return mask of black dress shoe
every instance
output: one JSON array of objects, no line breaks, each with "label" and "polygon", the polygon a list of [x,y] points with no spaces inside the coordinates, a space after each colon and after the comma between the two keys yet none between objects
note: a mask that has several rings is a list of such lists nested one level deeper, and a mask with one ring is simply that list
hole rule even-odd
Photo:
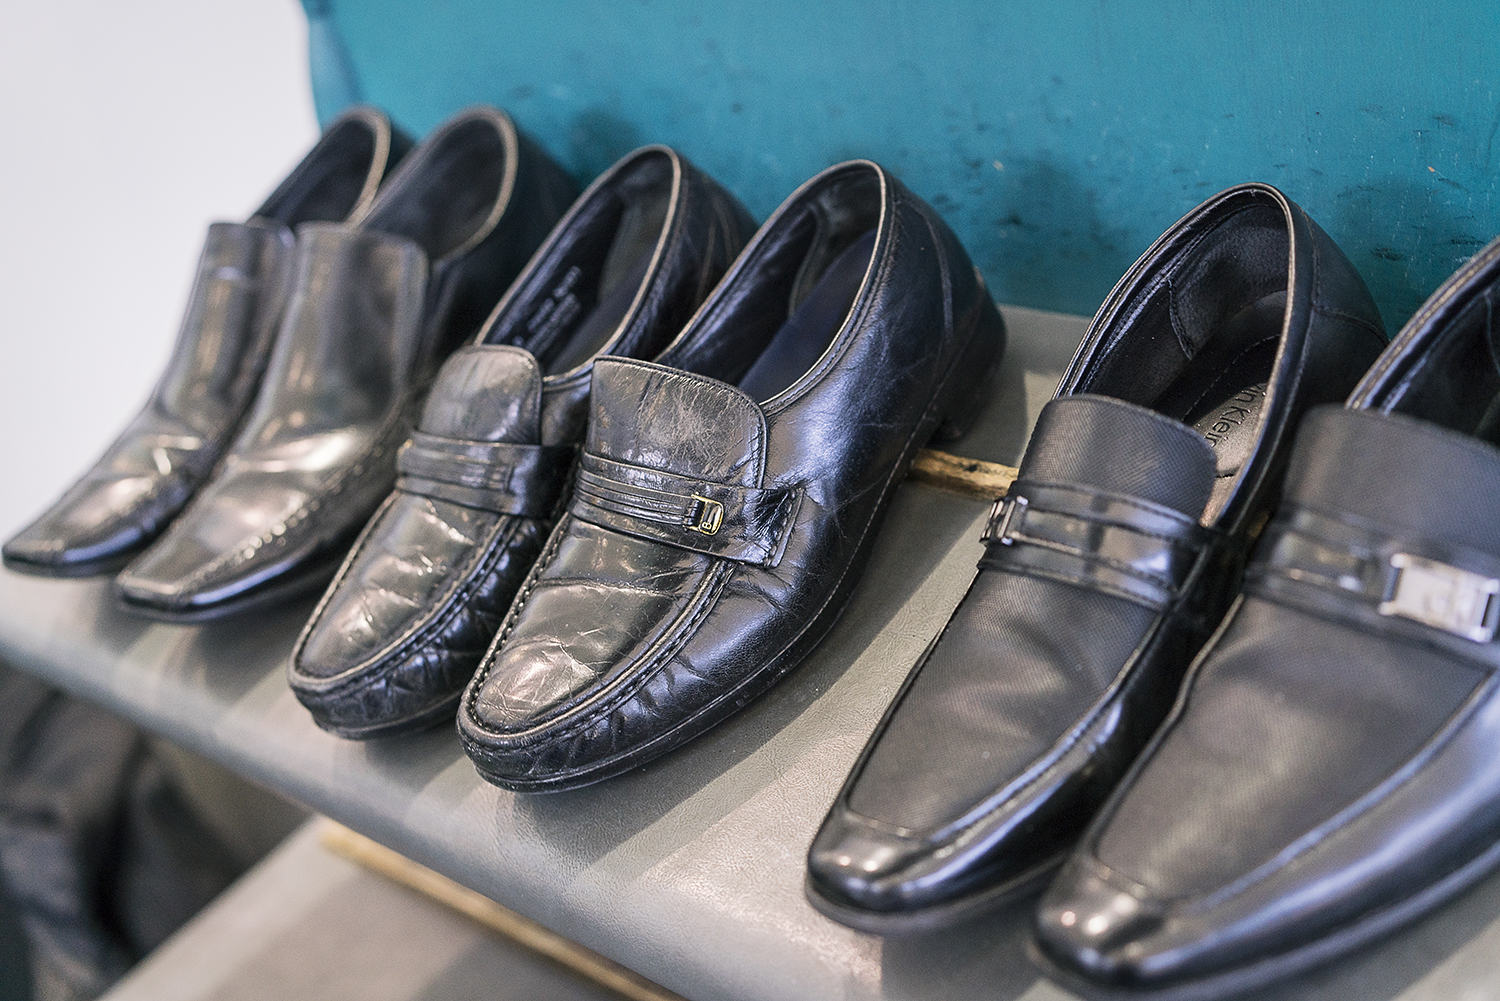
[{"label": "black dress shoe", "polygon": [[305,223],[298,232],[294,288],[254,409],[214,476],[172,526],[118,577],[119,596],[127,608],[174,622],[208,618],[321,586],[332,576],[350,542],[395,483],[395,451],[407,437],[426,386],[445,357],[476,330],[562,213],[576,190],[562,170],[494,108],[476,108],[451,118],[411,153],[362,217],[348,224]]},{"label": "black dress shoe", "polygon": [[914,454],[945,418],[963,421],[1000,354],[1004,326],[964,249],[936,214],[875,163],[856,161],[828,169],[793,194],[756,235],[661,364],[605,358],[596,365],[586,442],[571,502],[460,703],[459,729],[465,748],[486,779],[510,789],[548,791],[584,785],[635,767],[683,743],[738,710],[806,656],[833,625],[859,577],[888,501]]},{"label": "black dress shoe", "polygon": [[919,660],[858,761],[810,849],[808,897],[826,915],[857,928],[895,934],[941,925],[1019,895],[1056,866],[1171,707],[1185,668],[1232,598],[1248,541],[1268,514],[1298,418],[1311,404],[1343,398],[1386,343],[1378,313],[1351,263],[1302,210],[1268,185],[1244,185],[1222,192],[1187,215],[1147,251],[1108,296],[1034,430],[1014,485],[989,520],[979,573],[948,623]]},{"label": "black dress shoe", "polygon": [[341,221],[365,212],[385,175],[408,150],[412,142],[374,108],[356,107],[334,120],[311,151],[246,223],[216,223],[210,227],[184,320],[170,362],[147,403],[96,464],[47,511],[3,546],[4,565],[27,573],[72,578],[116,571],[158,536],[209,475],[239,428],[258,388],[274,334],[290,292],[295,227],[309,221]]},{"label": "black dress shoe", "polygon": [[415,435],[399,455],[397,488],[360,537],[293,649],[289,667],[290,686],[322,727],[347,737],[366,738],[414,729],[449,717],[558,515],[587,417],[588,388],[595,360],[606,355],[654,358],[673,339],[736,256],[756,225],[733,197],[671,149],[655,146],[630,154],[595,181],[569,212],[501,303],[476,344],[458,351],[442,368]]},{"label": "black dress shoe", "polygon": [[1242,596],[1201,656],[1167,725],[1090,831],[1042,903],[1035,934],[1043,957],[1089,985],[1160,990],[1171,997],[1220,997],[1305,968],[1366,942],[1448,898],[1500,863],[1500,642],[1500,346],[1492,318],[1500,287],[1500,244],[1497,240],[1442,286],[1403,329],[1349,400],[1349,409],[1323,408],[1309,416],[1298,438],[1279,512],[1257,547]]}]

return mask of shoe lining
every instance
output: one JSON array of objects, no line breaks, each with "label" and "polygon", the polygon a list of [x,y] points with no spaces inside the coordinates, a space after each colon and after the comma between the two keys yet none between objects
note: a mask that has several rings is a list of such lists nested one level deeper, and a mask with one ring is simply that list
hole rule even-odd
[{"label": "shoe lining", "polygon": [[[485,336],[486,342],[517,345],[535,355],[547,376],[571,371],[610,346],[646,278],[672,206],[674,172],[670,158],[665,153],[646,153],[578,208],[559,245],[553,245],[545,266],[535,270]],[[660,324],[646,324],[615,346],[614,353],[637,357],[654,355],[676,331],[660,329]]]},{"label": "shoe lining", "polygon": [[1379,409],[1408,414],[1500,447],[1500,347],[1493,321],[1493,306],[1489,293],[1472,300],[1446,327],[1441,337],[1434,340],[1422,355],[1409,378],[1382,403]]},{"label": "shoe lining", "polygon": [[[671,363],[687,371],[710,375],[742,388],[763,402],[802,376],[827,347],[846,317],[852,298],[834,323],[796,325],[781,344],[808,339],[799,348],[799,355],[812,361],[793,373],[793,362],[770,362],[756,376],[747,389],[742,383],[838,258],[853,242],[875,231],[881,222],[882,190],[878,172],[860,165],[829,179],[781,216],[775,225],[757,235],[726,282],[710,299],[715,305],[702,321],[705,326],[678,348]],[[830,301],[859,292],[835,277],[826,291]],[[821,315],[827,304],[808,309]],[[704,336],[711,327],[715,336]]]},{"label": "shoe lining", "polygon": [[420,162],[409,162],[399,173],[396,186],[382,192],[365,223],[371,229],[406,237],[421,245],[430,260],[437,261],[463,246],[487,222],[499,196],[507,165],[507,148],[504,137],[494,121],[479,119],[459,123],[437,141],[419,150]]},{"label": "shoe lining", "polygon": [[876,232],[869,229],[847,246],[817,278],[790,316],[772,336],[765,349],[738,384],[741,389],[758,401],[768,400],[784,390],[810,369],[831,343],[847,316],[862,283],[874,249]]},{"label": "shoe lining", "polygon": [[1172,267],[1106,346],[1094,376],[1077,391],[1112,396],[1151,408],[1194,427],[1216,451],[1216,482],[1202,520],[1211,524],[1226,506],[1240,470],[1260,436],[1264,397],[1280,341],[1286,306],[1289,244],[1285,216],[1277,205],[1255,204],[1229,215],[1202,235]]},{"label": "shoe lining", "polygon": [[314,221],[341,222],[347,218],[358,202],[367,181],[375,153],[376,138],[366,121],[355,118],[335,123],[287,178],[254,213],[254,217],[277,221],[291,227]]}]

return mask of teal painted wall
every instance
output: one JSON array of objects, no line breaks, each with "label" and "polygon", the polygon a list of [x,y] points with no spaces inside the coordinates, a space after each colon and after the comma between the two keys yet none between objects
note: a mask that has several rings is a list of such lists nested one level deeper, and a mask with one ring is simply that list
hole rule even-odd
[{"label": "teal painted wall", "polygon": [[330,0],[317,0],[324,33],[335,30],[354,78],[339,85],[389,109],[406,127],[423,132],[463,105],[483,101],[500,105],[584,180],[636,145],[656,140],[674,145],[727,184],[761,217],[811,173],[841,159],[865,155],[883,162],[941,210],[962,237],[1002,302],[1091,314],[1123,269],[1167,226],[1201,199],[1235,182],[1261,179],[1281,187],[1341,243],[1369,282],[1393,332],[1459,263],[1499,232],[1500,8],[1494,1],[1293,3],[1067,0],[1039,3],[919,2],[912,0],[764,0],[730,3],[653,0],[499,3],[482,0]]}]

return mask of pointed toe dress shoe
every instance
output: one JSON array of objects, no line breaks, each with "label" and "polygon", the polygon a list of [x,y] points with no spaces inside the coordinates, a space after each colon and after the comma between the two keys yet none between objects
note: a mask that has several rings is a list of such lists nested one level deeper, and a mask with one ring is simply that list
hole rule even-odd
[{"label": "pointed toe dress shoe", "polygon": [[3,561],[11,569],[41,575],[73,577],[115,572],[157,537],[201,486],[232,441],[254,399],[290,291],[295,227],[310,221],[343,221],[366,212],[382,180],[412,144],[378,109],[357,106],[333,121],[314,148],[245,223],[214,223],[210,228],[172,358],[145,406],[97,463],[46,512],[3,545]]},{"label": "pointed toe dress shoe", "polygon": [[810,653],[834,623],[859,577],[889,499],[916,451],[945,420],[964,422],[1001,353],[1004,326],[962,246],[935,213],[874,162],[857,161],[830,168],[796,191],[758,232],[661,364],[610,358],[596,364],[588,428],[572,499],[459,705],[459,730],[466,750],[486,780],[514,790],[549,791],[585,785],[638,766],[702,733],[749,702]]},{"label": "pointed toe dress shoe", "polygon": [[598,178],[563,219],[497,308],[476,344],[460,349],[443,366],[412,438],[397,456],[397,488],[365,529],[296,644],[289,663],[290,686],[322,727],[348,737],[367,738],[418,728],[452,718],[457,701],[557,518],[587,419],[588,391],[595,360],[608,355],[654,358],[673,340],[755,230],[754,222],[729,194],[678,154],[659,145],[632,153]]},{"label": "pointed toe dress shoe", "polygon": [[502,294],[570,202],[575,190],[566,175],[494,108],[476,108],[451,118],[407,157],[362,217],[348,224],[310,223],[299,227],[291,296],[253,409],[213,477],[166,532],[117,578],[118,593],[126,608],[173,622],[209,618],[325,585],[354,538],[396,479],[395,451],[408,436],[423,394],[442,360],[480,327]]},{"label": "pointed toe dress shoe", "polygon": [[1378,312],[1349,261],[1302,210],[1268,185],[1244,185],[1224,191],[1188,214],[1149,249],[1108,296],[1032,434],[1015,483],[991,515],[977,577],[949,621],[916,664],[864,750],[810,848],[808,894],[815,907],[844,924],[881,933],[915,932],[948,923],[1017,896],[1055,868],[1170,709],[1188,663],[1232,599],[1249,540],[1268,514],[1297,421],[1309,405],[1343,398],[1386,343]]},{"label": "pointed toe dress shoe", "polygon": [[1500,244],[1497,240],[1442,286],[1398,335],[1343,408],[1321,407],[1303,423],[1277,515],[1257,545],[1242,594],[1198,659],[1168,722],[1090,830],[1042,902],[1035,928],[1039,957],[1088,991],[1146,990],[1178,998],[1220,998],[1312,966],[1382,935],[1452,896],[1500,863],[1500,371],[1500,342],[1492,319],[1500,290]]}]

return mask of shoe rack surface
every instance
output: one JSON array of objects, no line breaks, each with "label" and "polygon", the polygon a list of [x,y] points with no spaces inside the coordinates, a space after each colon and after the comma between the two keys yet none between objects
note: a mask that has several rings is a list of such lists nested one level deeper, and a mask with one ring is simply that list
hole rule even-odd
[{"label": "shoe rack surface", "polygon": [[[153,624],[115,609],[107,581],[41,581],[0,570],[0,656],[314,808],[695,1001],[984,998],[1053,1001],[1071,996],[1041,977],[1023,956],[1029,903],[921,938],[884,939],[851,931],[818,915],[803,899],[803,855],[834,794],[908,668],[961,597],[977,559],[985,502],[909,482],[897,494],[868,569],[844,617],[823,646],[766,697],[707,736],[635,773],[578,791],[544,796],[514,795],[480,780],[448,726],[414,736],[356,744],[319,731],[286,686],[283,663],[311,602],[196,627]],[[1496,877],[1392,939],[1267,996],[1324,1001],[1449,998],[1500,995],[1500,879]],[[953,452],[1012,464],[1086,325],[1083,318],[1007,308],[1010,347],[979,424]]]}]

